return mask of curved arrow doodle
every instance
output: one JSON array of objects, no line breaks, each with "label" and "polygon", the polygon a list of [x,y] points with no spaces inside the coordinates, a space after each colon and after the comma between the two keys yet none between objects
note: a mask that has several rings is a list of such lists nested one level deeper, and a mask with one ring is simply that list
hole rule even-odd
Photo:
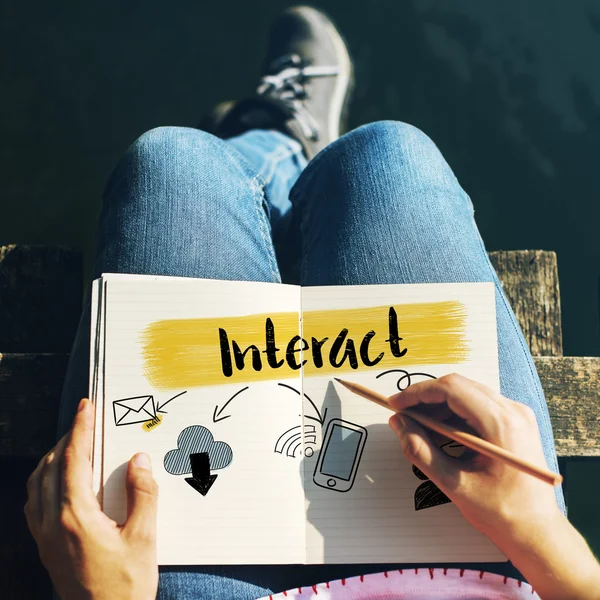
[{"label": "curved arrow doodle", "polygon": [[[213,422],[216,423],[232,416],[230,415],[221,416],[226,407],[240,394],[250,388],[247,386],[239,390],[221,407],[216,405],[213,412]],[[310,420],[317,421],[322,426],[324,425],[327,413],[327,408],[325,408],[322,415],[315,404],[309,396],[304,393],[303,395],[309,402],[317,414],[317,417],[313,417],[305,414],[305,418]],[[289,385],[282,383],[278,383],[278,385],[286,388],[294,392],[299,395],[302,395],[300,391]]]},{"label": "curved arrow doodle", "polygon": [[215,406],[213,414],[213,422],[215,423],[227,419],[232,415],[226,415],[222,417],[220,416],[223,411],[231,402],[233,400],[240,394],[250,388],[247,386],[236,392],[219,410],[219,405]]},{"label": "curved arrow doodle", "polygon": [[278,385],[284,387],[293,391],[299,395],[303,395],[309,402],[315,411],[319,418],[312,417],[305,414],[305,418],[316,421],[322,426],[324,425],[327,413],[327,408],[325,408],[322,416],[320,412],[310,397],[305,393],[303,394],[292,386],[282,383],[278,383]]},{"label": "curved arrow doodle", "polygon": [[157,413],[161,412],[159,413],[167,414],[166,412],[162,410],[167,404],[179,397],[187,393],[187,391],[185,391],[180,393],[163,403],[158,405],[156,411]]}]

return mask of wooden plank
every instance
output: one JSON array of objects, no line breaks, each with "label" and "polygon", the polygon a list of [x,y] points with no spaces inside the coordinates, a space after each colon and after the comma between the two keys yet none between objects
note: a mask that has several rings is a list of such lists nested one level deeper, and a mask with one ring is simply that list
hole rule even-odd
[{"label": "wooden plank", "polygon": [[490,253],[489,257],[503,285],[504,291],[514,311],[533,356],[562,356],[562,337],[560,295],[556,252],[533,250],[522,251],[499,251]]},{"label": "wooden plank", "polygon": [[533,357],[544,390],[552,423],[558,457],[569,457],[600,456],[600,357]]},{"label": "wooden plank", "polygon": [[0,351],[16,353],[29,352],[70,352],[81,311],[82,285],[82,253],[78,250],[62,247],[10,245],[0,247]]},{"label": "wooden plank", "polygon": [[56,425],[62,387],[68,362],[68,354],[0,354],[0,456],[23,457],[40,457],[52,447],[56,440]]}]

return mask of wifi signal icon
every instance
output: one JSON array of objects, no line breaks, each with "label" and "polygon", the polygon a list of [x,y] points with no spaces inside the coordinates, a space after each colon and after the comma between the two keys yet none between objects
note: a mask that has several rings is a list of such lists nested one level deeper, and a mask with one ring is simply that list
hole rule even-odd
[{"label": "wifi signal icon", "polygon": [[[302,445],[302,426],[298,425],[284,432],[278,439],[275,445],[274,452],[290,457],[295,458]],[[316,435],[316,427],[313,425],[305,425],[304,430],[304,444],[316,444],[317,440]],[[314,454],[314,449],[309,446],[305,448],[305,456],[310,457]]]}]

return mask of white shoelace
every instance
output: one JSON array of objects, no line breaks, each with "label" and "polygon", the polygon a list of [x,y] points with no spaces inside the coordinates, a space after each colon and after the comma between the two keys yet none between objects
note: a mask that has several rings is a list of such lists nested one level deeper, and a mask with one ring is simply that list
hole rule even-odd
[{"label": "white shoelace", "polygon": [[305,137],[311,140],[319,140],[319,126],[304,104],[304,99],[308,97],[305,88],[306,81],[313,78],[336,76],[340,73],[340,67],[334,66],[303,66],[301,58],[297,55],[291,55],[286,62],[291,65],[284,68],[276,74],[262,76],[256,91],[258,95],[278,104],[299,124]]}]

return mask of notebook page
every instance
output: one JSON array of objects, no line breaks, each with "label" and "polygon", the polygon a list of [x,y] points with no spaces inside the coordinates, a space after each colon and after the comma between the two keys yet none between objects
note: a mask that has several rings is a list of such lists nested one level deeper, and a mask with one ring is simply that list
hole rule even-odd
[{"label": "notebook page", "polygon": [[[92,454],[93,490],[101,506],[103,505],[102,488],[103,427],[104,423],[104,379],[103,374],[105,349],[104,344],[106,335],[105,320],[106,295],[104,291],[108,280],[125,281],[133,281],[147,279],[145,275],[114,273],[103,274],[99,279],[92,282],[91,305],[90,367],[89,396],[95,406],[95,417],[94,438]],[[153,276],[153,279],[162,281],[181,279],[176,277]]]},{"label": "notebook page", "polygon": [[[388,425],[389,411],[352,393],[331,380],[335,376],[359,383],[388,396],[409,384],[456,371],[499,390],[494,284],[477,284],[437,284],[302,288],[303,336],[306,340],[329,338],[320,348],[324,366],[315,369],[312,351],[305,352],[303,392],[311,398],[324,418],[319,442],[312,456],[304,458],[307,562],[317,563],[502,561],[506,559],[493,544],[466,521],[453,504],[445,502],[431,482],[419,479],[403,455],[399,441]],[[344,327],[349,330],[337,354],[329,355],[333,342]],[[344,354],[351,337],[355,346],[357,369],[348,367],[354,353]],[[374,362],[381,356],[377,365],[366,366],[362,358]],[[395,319],[390,315],[390,307],[394,307]],[[333,369],[332,362],[342,364]]]},{"label": "notebook page", "polygon": [[91,304],[90,343],[89,388],[88,397],[94,406],[95,418],[91,461],[93,474],[93,482],[92,486],[95,494],[100,499],[99,495],[101,486],[102,436],[102,409],[103,405],[99,396],[98,385],[100,380],[98,370],[100,366],[100,342],[102,338],[101,333],[103,326],[103,319],[100,313],[102,308],[101,295],[101,278],[92,282],[92,286],[90,300]]},{"label": "notebook page", "polygon": [[[107,273],[92,282],[90,301],[91,301],[89,387],[89,398],[94,403],[95,413],[94,440],[92,454],[93,489],[102,507],[102,465],[103,443],[104,406],[103,368],[105,331],[105,311],[106,297],[104,291],[105,285],[109,280],[124,281],[132,281],[148,279],[145,275],[114,273]],[[178,280],[178,277],[153,276],[153,280]]]},{"label": "notebook page", "polygon": [[[287,323],[293,322],[294,332],[299,332],[300,288],[274,284],[148,277],[106,277],[106,347],[104,365],[104,389],[105,393],[103,470],[104,512],[121,523],[126,515],[124,480],[126,462],[137,451],[149,453],[159,487],[158,564],[213,564],[296,563],[304,561],[304,508],[297,434],[301,424],[300,370],[288,373],[284,379],[268,371],[265,359],[265,323],[235,330],[235,319],[257,314],[287,315]],[[242,371],[232,359],[233,375],[215,377],[214,360],[222,360],[218,327],[214,329],[212,357],[202,354],[203,334],[197,326],[209,319],[227,324],[230,351],[237,337],[243,350],[246,333],[258,342],[264,367],[262,371],[252,369],[253,351],[246,354]],[[210,460],[209,479],[204,478],[200,454],[208,454]],[[146,399],[147,416],[137,417]],[[209,484],[206,496],[200,492]]]},{"label": "notebook page", "polygon": [[[104,290],[108,281],[139,281],[148,280],[148,276],[136,274],[106,273],[92,283],[91,301],[90,372],[89,396],[94,404],[95,412],[94,443],[92,453],[93,490],[101,506],[103,505],[102,482],[102,471],[104,410],[104,378],[103,374],[105,353],[104,342],[106,337],[105,320],[106,295]],[[171,280],[181,281],[181,277],[162,276],[152,276],[150,280],[164,282]],[[192,279],[185,279],[189,283]]]}]

